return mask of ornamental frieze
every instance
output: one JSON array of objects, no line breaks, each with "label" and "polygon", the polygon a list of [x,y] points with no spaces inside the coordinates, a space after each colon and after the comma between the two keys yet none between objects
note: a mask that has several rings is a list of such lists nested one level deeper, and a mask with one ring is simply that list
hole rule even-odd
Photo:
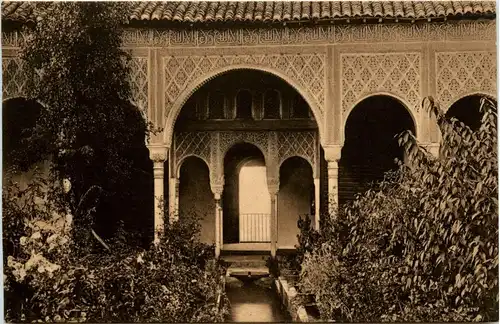
[{"label": "ornamental frieze", "polygon": [[[286,27],[273,28],[207,29],[188,29],[170,30],[148,29],[129,29],[124,32],[123,37],[124,45],[128,47],[176,47],[231,46],[237,46],[297,44],[326,43],[389,42],[434,41],[469,40],[496,40],[496,29],[494,21],[484,21],[482,22],[450,23],[396,24],[340,25],[292,28]],[[24,38],[23,34],[14,33],[2,33],[2,47],[19,47]]]},{"label": "ornamental frieze", "polygon": [[450,23],[430,23],[418,25],[414,24],[409,25],[395,24],[325,26],[292,28],[285,27],[273,28],[204,30],[200,29],[184,30],[126,30],[124,37],[125,46],[164,47],[190,47],[223,46],[285,45],[302,44],[326,43],[397,42],[428,41],[477,40],[496,40],[496,30],[494,22],[469,22],[460,24]]}]

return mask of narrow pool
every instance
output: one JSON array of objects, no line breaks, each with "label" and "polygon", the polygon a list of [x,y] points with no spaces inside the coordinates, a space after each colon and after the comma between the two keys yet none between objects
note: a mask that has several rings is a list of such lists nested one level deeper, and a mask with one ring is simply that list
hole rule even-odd
[{"label": "narrow pool", "polygon": [[227,320],[229,322],[290,322],[291,319],[286,310],[282,309],[279,298],[276,293],[272,288],[270,278],[265,278],[254,280],[246,280],[242,281],[235,278],[228,278],[226,289],[227,295],[230,302],[230,314]]}]

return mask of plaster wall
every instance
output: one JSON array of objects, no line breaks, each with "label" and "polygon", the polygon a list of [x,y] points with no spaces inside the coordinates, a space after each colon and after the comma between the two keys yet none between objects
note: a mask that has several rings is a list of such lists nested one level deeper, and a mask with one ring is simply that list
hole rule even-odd
[{"label": "plaster wall", "polygon": [[313,198],[312,192],[314,188],[311,167],[306,161],[300,158],[291,158],[284,162],[281,167],[280,174],[280,189],[278,193],[278,248],[293,248],[297,242],[297,237],[299,231],[297,222],[300,216],[310,215],[312,223],[314,225],[314,215],[311,215],[311,202]]},{"label": "plaster wall", "polygon": [[180,174],[179,193],[179,218],[181,222],[183,215],[193,213],[200,218],[201,231],[200,236],[201,242],[210,244],[215,242],[215,204],[214,197],[210,189],[208,168],[204,162],[200,159],[192,157],[185,160],[181,168]]}]

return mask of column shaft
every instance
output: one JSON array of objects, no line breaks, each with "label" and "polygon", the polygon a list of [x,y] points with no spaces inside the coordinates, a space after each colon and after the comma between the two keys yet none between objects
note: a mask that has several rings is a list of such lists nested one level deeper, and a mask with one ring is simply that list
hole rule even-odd
[{"label": "column shaft", "polygon": [[164,183],[163,185],[164,177],[164,161],[155,161],[153,166],[154,180],[154,243],[158,244],[161,236],[163,235],[164,227],[164,222],[163,218],[164,212]]},{"label": "column shaft", "polygon": [[271,255],[274,259],[276,257],[277,247],[277,239],[278,241],[277,232],[277,193],[271,193],[271,220],[270,224],[271,228]]},{"label": "column shaft", "polygon": [[319,231],[320,227],[320,216],[321,218],[320,211],[320,179],[315,177],[314,182],[314,195],[315,217],[315,229]]},{"label": "column shaft", "polygon": [[329,210],[330,214],[334,214],[337,212],[338,204],[338,162],[334,162],[328,161],[328,182],[329,204]]},{"label": "column shaft", "polygon": [[215,203],[216,203],[215,212],[215,258],[219,258],[222,245],[222,239],[221,241],[222,233],[222,221],[221,212],[222,210],[220,202],[220,196],[219,198],[216,194]]}]

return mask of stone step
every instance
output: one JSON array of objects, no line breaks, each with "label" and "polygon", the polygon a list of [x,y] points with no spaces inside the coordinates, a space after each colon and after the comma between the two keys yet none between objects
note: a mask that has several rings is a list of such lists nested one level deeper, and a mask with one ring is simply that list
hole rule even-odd
[{"label": "stone step", "polygon": [[228,255],[224,256],[220,256],[222,257],[220,258],[226,262],[232,263],[237,262],[259,262],[263,261],[265,263],[269,257],[268,255]]},{"label": "stone step", "polygon": [[269,276],[269,270],[266,264],[267,260],[270,257],[267,255],[225,255],[220,258],[229,264],[227,271],[227,276],[242,276],[246,277],[248,276],[252,277],[259,276]]},{"label": "stone step", "polygon": [[267,256],[250,255],[246,256],[225,256],[221,257],[223,261],[227,262],[230,268],[267,268],[266,263],[267,265]]},{"label": "stone step", "polygon": [[247,276],[251,277],[260,276],[268,276],[269,274],[269,269],[266,267],[229,267],[226,272],[226,276]]}]

